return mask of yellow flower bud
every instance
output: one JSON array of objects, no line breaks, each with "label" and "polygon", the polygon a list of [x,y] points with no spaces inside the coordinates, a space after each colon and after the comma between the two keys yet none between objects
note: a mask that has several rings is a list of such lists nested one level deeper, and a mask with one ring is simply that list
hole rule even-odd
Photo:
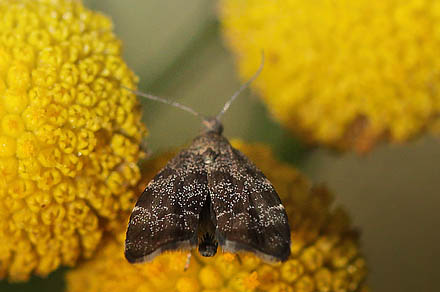
[{"label": "yellow flower bud", "polygon": [[5,158],[0,158],[0,176],[6,180],[6,181],[10,181],[18,175],[18,160],[14,157],[7,157]]},{"label": "yellow flower bud", "polygon": [[28,104],[28,97],[26,93],[26,91],[19,91],[15,88],[9,88],[4,95],[3,99],[3,103],[4,103],[6,111],[10,113],[19,114],[25,109]]},{"label": "yellow flower bud", "polygon": [[199,290],[199,286],[198,282],[194,279],[187,277],[183,277],[179,279],[178,279],[176,284],[176,288],[178,292],[198,292]]},{"label": "yellow flower bud", "polygon": [[7,136],[0,136],[0,157],[10,157],[14,155],[15,155],[17,144],[16,140],[11,137]]},{"label": "yellow flower bud", "polygon": [[206,266],[200,270],[199,278],[201,283],[203,287],[208,288],[221,288],[223,281],[222,276],[214,267],[210,266]]},{"label": "yellow flower bud", "polygon": [[4,134],[9,135],[7,136],[17,137],[21,135],[24,131],[25,129],[24,123],[20,116],[12,114],[8,114],[10,115],[5,115],[1,121],[1,128]]},{"label": "yellow flower bud", "polygon": [[30,85],[30,76],[28,68],[25,64],[17,63],[10,67],[8,71],[7,82],[8,87],[14,90],[21,91],[25,91]]}]

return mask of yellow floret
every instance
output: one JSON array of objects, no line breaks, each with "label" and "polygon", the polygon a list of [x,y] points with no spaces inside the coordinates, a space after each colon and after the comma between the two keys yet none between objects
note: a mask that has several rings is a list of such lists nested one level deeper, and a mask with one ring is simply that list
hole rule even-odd
[{"label": "yellow floret", "polygon": [[223,285],[223,280],[221,274],[212,266],[206,266],[200,270],[199,276],[199,280],[204,288],[219,288]]},{"label": "yellow floret", "polygon": [[7,114],[9,115],[4,115],[2,120],[1,121],[1,131],[5,134],[9,136],[16,137],[20,136],[21,133],[25,130],[24,123],[20,116],[12,114]]},{"label": "yellow floret", "polygon": [[7,136],[0,136],[0,157],[10,157],[14,156],[15,152],[16,152],[17,144],[16,140],[14,138]]},{"label": "yellow floret", "polygon": [[262,74],[255,82],[255,86],[273,114],[284,126],[309,141],[343,149],[355,149],[360,152],[367,151],[379,141],[402,142],[430,130],[439,132],[440,95],[438,85],[440,81],[438,52],[440,48],[440,5],[437,1],[419,0],[384,0],[380,1],[358,0],[316,0],[312,1],[296,0],[221,0],[220,13],[225,39],[236,56],[241,77],[245,79],[252,74],[260,61],[260,54],[263,49],[267,59]]},{"label": "yellow floret", "polygon": [[199,285],[196,279],[195,279],[188,277],[182,277],[176,281],[176,288],[178,292],[198,292],[199,290]]},{"label": "yellow floret", "polygon": [[[292,254],[286,262],[273,264],[265,263],[252,253],[226,253],[219,250],[214,257],[206,258],[193,251],[186,271],[187,252],[167,252],[157,257],[149,263],[130,265],[124,257],[125,222],[115,227],[116,236],[108,236],[103,247],[92,260],[84,263],[79,267],[67,273],[67,292],[132,291],[152,291],[249,292],[311,292],[316,291],[365,292],[366,265],[363,257],[359,250],[356,234],[350,225],[346,214],[340,209],[331,209],[332,199],[328,191],[322,187],[315,187],[295,169],[274,159],[270,149],[261,145],[247,145],[235,140],[234,144],[259,166],[275,186],[287,210],[292,234]],[[148,162],[142,167],[146,170],[144,179],[147,183],[163,166],[172,155],[168,153]]]},{"label": "yellow floret", "polygon": [[78,259],[90,257],[95,251],[111,219],[119,220],[131,208],[140,174],[137,163],[142,153],[138,146],[145,132],[135,96],[121,88],[121,84],[130,87],[135,87],[136,78],[121,58],[121,43],[113,34],[111,21],[103,15],[87,10],[80,1],[60,0],[6,0],[0,2],[0,277],[12,281],[23,281],[33,274],[44,276],[62,265],[74,266]]}]

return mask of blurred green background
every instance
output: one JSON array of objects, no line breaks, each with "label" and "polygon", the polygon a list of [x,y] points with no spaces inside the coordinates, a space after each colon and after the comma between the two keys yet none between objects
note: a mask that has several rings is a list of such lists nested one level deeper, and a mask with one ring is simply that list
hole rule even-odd
[{"label": "blurred green background", "polygon": [[[248,90],[234,104],[224,118],[225,136],[253,142],[262,142],[270,144],[279,158],[294,164],[317,183],[326,183],[336,196],[336,203],[345,205],[352,217],[353,223],[362,232],[361,243],[369,265],[369,283],[373,292],[394,291],[440,291],[439,271],[440,255],[439,209],[440,203],[440,150],[437,139],[426,137],[404,145],[384,145],[378,147],[365,157],[360,157],[354,154],[340,154],[322,149],[308,149],[287,133],[272,119],[259,99]],[[240,86],[234,66],[234,60],[222,43],[219,24],[216,18],[216,1],[196,0],[141,1],[87,0],[84,4],[92,9],[104,12],[113,19],[116,33],[123,42],[125,60],[140,78],[140,90],[179,101],[194,108],[201,113],[214,115],[220,110],[223,104]],[[200,120],[180,110],[149,101],[142,101],[144,114],[143,119],[150,131],[146,142],[153,155],[167,149],[188,143],[200,130]],[[63,291],[63,269],[44,279],[35,278],[27,284],[9,284],[0,281],[0,291]]]}]

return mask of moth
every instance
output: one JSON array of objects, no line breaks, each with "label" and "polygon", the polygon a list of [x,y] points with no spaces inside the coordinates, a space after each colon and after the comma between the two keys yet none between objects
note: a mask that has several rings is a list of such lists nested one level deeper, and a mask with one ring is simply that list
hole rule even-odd
[{"label": "moth", "polygon": [[131,214],[126,234],[125,247],[125,258],[132,263],[149,261],[165,251],[180,250],[188,250],[198,247],[198,251],[202,256],[209,257],[216,255],[218,245],[225,251],[231,252],[246,251],[254,253],[265,261],[285,261],[290,254],[290,230],[286,212],[274,187],[261,171],[244,155],[238,150],[232,147],[228,140],[222,135],[223,127],[220,120],[232,102],[258,75],[262,69],[263,61],[256,74],[231,97],[217,116],[213,118],[203,117],[192,109],[178,103],[147,94],[132,90],[135,94],[178,107],[202,118],[204,129],[200,135],[194,139],[191,145],[176,155],[149,183],[139,198]]}]

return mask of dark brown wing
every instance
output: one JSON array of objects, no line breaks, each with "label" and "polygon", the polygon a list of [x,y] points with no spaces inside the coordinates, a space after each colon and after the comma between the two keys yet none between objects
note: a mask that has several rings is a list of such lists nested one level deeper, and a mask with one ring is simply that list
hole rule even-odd
[{"label": "dark brown wing", "polygon": [[138,200],[132,212],[126,234],[125,249],[125,255],[128,261],[133,263],[152,260],[156,256],[166,250],[189,249],[197,245],[197,229],[200,212],[208,194],[207,175],[203,168],[203,164],[199,155],[189,150],[184,150],[167,164],[148,185]]},{"label": "dark brown wing", "polygon": [[246,157],[240,152],[232,147],[225,139],[229,146],[221,146],[222,151],[216,159],[208,173],[208,183],[211,194],[212,207],[217,221],[216,232],[217,239],[224,250],[234,252],[242,250],[254,252],[266,261],[283,261],[287,259],[290,253],[290,230],[285,210],[274,188],[261,171]]}]

